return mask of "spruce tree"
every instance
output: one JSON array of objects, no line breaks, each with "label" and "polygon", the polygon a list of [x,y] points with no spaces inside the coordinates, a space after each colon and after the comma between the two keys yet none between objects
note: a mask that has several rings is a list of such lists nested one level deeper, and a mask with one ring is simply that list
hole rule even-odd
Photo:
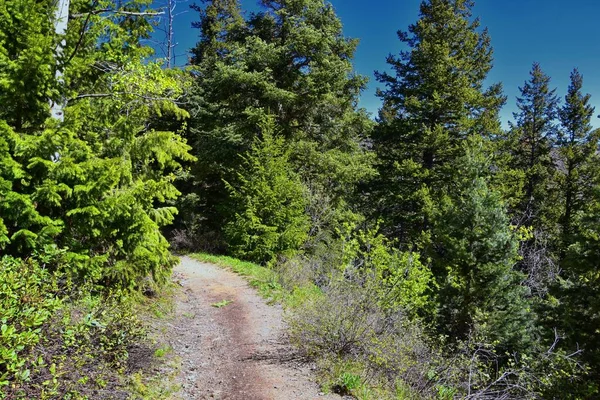
[{"label": "spruce tree", "polygon": [[353,75],[351,61],[357,42],[342,35],[342,26],[331,5],[321,0],[264,1],[260,11],[241,21],[233,12],[240,9],[233,2],[211,1],[202,8],[198,25],[201,33],[200,42],[194,51],[198,78],[189,96],[191,118],[187,135],[198,161],[193,167],[191,180],[181,189],[188,193],[186,197],[199,200],[189,213],[200,222],[200,229],[221,236],[223,221],[231,218],[230,195],[223,182],[232,180],[231,171],[241,168],[239,156],[250,152],[255,137],[259,135],[257,115],[268,114],[274,117],[277,135],[284,138],[285,147],[290,150],[290,162],[309,189],[309,214],[316,219],[332,213],[322,213],[314,207],[338,210],[328,221],[313,221],[313,226],[331,225],[348,208],[346,204],[357,183],[370,173],[369,159],[361,143],[372,126],[365,112],[357,110],[358,95],[364,86],[364,78]]},{"label": "spruce tree", "polygon": [[499,194],[490,188],[491,158],[486,154],[485,143],[482,139],[474,137],[463,143],[464,155],[456,161],[452,189],[437,202],[428,204],[431,216],[431,245],[425,249],[438,283],[437,302],[439,309],[436,322],[438,331],[448,335],[451,341],[467,339],[471,333],[482,335],[504,351],[522,351],[531,339],[531,316],[527,310],[526,289],[520,284],[524,276],[514,270],[518,257],[518,241]]},{"label": "spruce tree", "polygon": [[550,77],[545,74],[538,63],[534,63],[530,75],[530,79],[520,88],[521,96],[517,100],[518,112],[514,113],[515,123],[511,123],[511,158],[510,163],[513,168],[523,172],[524,178],[522,197],[515,211],[518,216],[518,224],[526,226],[534,225],[538,228],[551,229],[553,224],[552,197],[551,193],[555,170],[552,151],[556,140],[557,128],[556,123],[558,100],[554,89],[550,89]]},{"label": "spruce tree", "polygon": [[398,31],[399,40],[409,46],[409,50],[387,58],[394,74],[378,73],[377,79],[387,87],[378,92],[384,103],[379,116],[380,124],[373,138],[378,157],[379,179],[369,191],[376,194],[374,216],[386,216],[385,229],[389,235],[400,238],[403,243],[412,243],[423,229],[427,229],[428,223],[422,207],[429,197],[434,196],[452,180],[452,175],[445,167],[461,154],[460,142],[471,135],[494,136],[500,132],[498,113],[504,101],[501,91],[501,86],[497,84],[485,89],[484,82],[492,66],[492,50],[488,33],[479,29],[479,21],[471,19],[473,2],[469,0],[429,0],[421,2],[420,20],[409,27],[408,32]]},{"label": "spruce tree", "polygon": [[576,68],[571,74],[571,80],[565,100],[565,104],[558,112],[561,126],[558,131],[557,146],[559,150],[561,167],[559,169],[560,194],[563,205],[560,222],[562,227],[563,246],[569,246],[569,237],[573,232],[573,218],[582,208],[590,193],[592,178],[590,171],[597,160],[596,153],[598,146],[598,136],[594,134],[591,124],[594,108],[589,103],[591,95],[582,93],[583,78]]},{"label": "spruce tree", "polygon": [[305,212],[307,201],[304,186],[296,173],[292,169],[289,159],[290,150],[285,148],[284,138],[274,136],[274,126],[272,118],[266,116],[260,125],[261,133],[255,140],[249,153],[242,156],[243,160],[240,170],[235,172],[236,178],[226,184],[231,193],[234,217],[224,229],[231,255],[263,264],[275,261],[277,255],[291,256],[298,251],[308,237],[309,219]]}]

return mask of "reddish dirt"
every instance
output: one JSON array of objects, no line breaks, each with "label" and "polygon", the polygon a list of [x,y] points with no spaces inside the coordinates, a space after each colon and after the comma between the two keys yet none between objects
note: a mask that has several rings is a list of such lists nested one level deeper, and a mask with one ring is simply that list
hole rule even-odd
[{"label": "reddish dirt", "polygon": [[[179,266],[175,268],[175,275],[182,287],[176,295],[175,315],[166,338],[181,361],[181,370],[177,379],[181,389],[177,396],[183,399],[279,400],[308,399],[341,399],[336,395],[325,395],[320,392],[312,373],[312,367],[296,357],[292,348],[286,340],[281,307],[268,305],[240,276],[214,265],[199,262],[187,257],[182,257]],[[219,308],[212,305],[226,300],[232,303]]]}]

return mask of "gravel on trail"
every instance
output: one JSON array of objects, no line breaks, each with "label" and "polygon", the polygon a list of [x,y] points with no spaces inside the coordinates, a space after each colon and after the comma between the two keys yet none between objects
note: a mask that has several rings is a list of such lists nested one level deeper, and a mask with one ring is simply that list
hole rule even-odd
[{"label": "gravel on trail", "polygon": [[230,271],[211,264],[200,262],[188,257],[181,257],[180,263],[173,271],[182,288],[177,291],[175,301],[175,314],[167,334],[167,340],[175,353],[181,360],[181,369],[176,379],[181,389],[175,396],[183,399],[276,400],[341,399],[339,395],[321,393],[315,381],[313,367],[296,356],[293,349],[286,339],[281,306],[267,304],[243,278]]}]

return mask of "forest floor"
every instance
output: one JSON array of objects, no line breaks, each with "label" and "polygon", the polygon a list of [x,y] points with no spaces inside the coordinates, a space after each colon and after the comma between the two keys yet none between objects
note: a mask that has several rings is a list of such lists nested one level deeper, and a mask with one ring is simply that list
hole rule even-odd
[{"label": "forest floor", "polygon": [[230,271],[211,264],[199,262],[188,257],[181,257],[181,261],[174,271],[174,279],[181,286],[176,290],[173,314],[169,320],[167,329],[163,329],[160,341],[167,344],[179,365],[175,378],[179,391],[174,397],[181,399],[280,400],[307,399],[341,399],[336,395],[322,393],[315,382],[314,367],[300,358],[286,339],[281,305],[268,305],[243,278]]}]

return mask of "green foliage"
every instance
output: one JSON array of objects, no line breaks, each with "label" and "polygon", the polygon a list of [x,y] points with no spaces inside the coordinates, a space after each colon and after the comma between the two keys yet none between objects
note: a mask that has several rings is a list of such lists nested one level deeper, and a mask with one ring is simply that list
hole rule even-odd
[{"label": "green foliage", "polygon": [[484,90],[484,82],[492,66],[492,49],[487,31],[479,31],[479,21],[471,19],[473,2],[469,0],[428,0],[421,3],[419,20],[398,34],[400,41],[408,46],[408,50],[400,52],[399,56],[390,56],[387,60],[393,73],[376,73],[377,79],[387,87],[378,92],[384,103],[379,115],[380,123],[373,136],[379,174],[369,187],[371,202],[366,208],[374,217],[383,219],[382,229],[389,236],[400,239],[401,243],[409,248],[417,241],[422,231],[428,229],[428,221],[423,209],[428,201],[439,201],[438,197],[455,177],[447,166],[462,154],[461,141],[472,135],[490,137],[500,133],[498,113],[504,102],[499,83]]},{"label": "green foliage", "polygon": [[[73,1],[70,14],[77,15],[69,25],[63,52],[69,59],[54,58],[52,47],[64,38],[55,37],[49,14],[53,15],[54,2],[19,1],[1,5],[12,17],[3,21],[0,31],[0,53],[4,58],[0,94],[6,103],[20,107],[19,111],[0,116],[0,157],[2,161],[0,177],[0,248],[6,254],[21,257],[52,243],[67,250],[71,276],[107,286],[130,287],[150,273],[158,281],[164,280],[174,262],[160,228],[172,222],[176,211],[164,203],[175,200],[179,193],[173,185],[175,175],[181,168],[180,161],[192,161],[187,144],[175,133],[155,130],[150,125],[153,118],[168,115],[184,119],[188,114],[176,106],[175,101],[184,91],[186,83],[175,74],[163,71],[158,64],[143,60],[149,50],[135,45],[149,33],[150,25],[144,17],[122,18],[119,13],[97,13],[84,1]],[[68,99],[64,123],[47,120],[49,100],[57,100],[57,90]],[[131,12],[142,9],[147,2],[134,0],[119,5]],[[64,70],[65,86],[57,89],[54,74],[56,67]],[[28,81],[25,87],[18,86],[22,69],[27,69]],[[101,1],[105,10],[118,7],[110,1]],[[12,41],[10,33],[16,31],[23,40]],[[26,101],[29,106],[18,106]]]},{"label": "green foliage", "polygon": [[47,245],[44,250],[25,260],[4,256],[0,262],[0,398],[63,398],[67,395],[82,398],[93,389],[95,380],[114,380],[115,371],[124,371],[131,344],[140,340],[144,334],[127,298],[116,295],[109,297],[90,295],[91,287],[73,287],[63,271],[67,269],[67,252]]},{"label": "green foliage", "polygon": [[524,349],[528,339],[531,318],[525,298],[525,288],[521,286],[522,276],[513,269],[517,261],[518,243],[499,195],[488,187],[489,162],[481,140],[472,139],[464,145],[465,156],[458,160],[453,190],[439,204],[429,204],[432,225],[431,236],[427,238],[427,254],[431,259],[432,269],[437,279],[439,287],[437,302],[439,309],[438,331],[447,333],[452,340],[465,339],[472,329],[482,329],[487,337],[503,349]]},{"label": "green foliage", "polygon": [[378,299],[380,307],[385,310],[394,310],[401,309],[415,316],[424,314],[432,306],[430,295],[430,287],[433,277],[430,270],[421,263],[419,254],[414,252],[402,252],[392,247],[391,242],[375,229],[365,231],[360,230],[343,237],[343,245],[342,264],[337,267],[346,276],[355,274],[372,281],[372,294]]},{"label": "green foliage", "polygon": [[[563,265],[565,269],[557,293],[560,302],[554,311],[558,323],[566,335],[567,350],[583,349],[582,358],[588,363],[590,382],[596,382],[588,385],[586,392],[599,394],[600,388],[597,384],[600,373],[598,367],[600,360],[598,327],[600,323],[598,311],[600,310],[600,273],[598,266],[600,255],[600,228],[597,217],[600,210],[600,192],[597,182],[592,197],[585,208],[585,212],[580,214],[577,222],[579,233],[575,235],[574,242],[568,249]],[[580,390],[587,385],[585,381],[583,385],[579,385]]]},{"label": "green foliage", "polygon": [[241,168],[243,172],[237,172],[237,180],[226,183],[231,193],[230,205],[233,216],[224,229],[231,253],[238,257],[260,263],[270,263],[279,255],[291,256],[298,251],[307,238],[309,225],[305,212],[306,202],[304,193],[305,189],[297,175],[293,172],[289,163],[289,150],[285,151],[283,138],[274,138],[272,120],[268,119],[262,126],[261,138],[256,140],[250,152],[244,158]]},{"label": "green foliage", "polygon": [[43,123],[49,111],[48,100],[58,100],[58,89],[57,84],[54,80],[54,48],[58,42],[57,38],[53,35],[52,19],[48,17],[53,14],[54,2],[50,0],[37,1],[23,0],[1,1],[0,9],[0,103],[4,105],[0,113],[0,118],[18,130],[25,129],[34,129]]},{"label": "green foliage", "polygon": [[[57,311],[63,307],[63,301],[57,294],[57,277],[41,265],[38,260],[30,259],[26,261],[5,256],[0,259],[0,387],[8,386],[13,381],[23,382],[29,379],[31,372],[27,363],[29,350],[38,344],[42,335],[41,326],[49,320]],[[44,257],[51,258],[58,257],[61,253],[55,249],[47,248],[50,252]]]},{"label": "green foliage", "polygon": [[[372,125],[364,111],[356,110],[358,96],[364,85],[364,78],[352,74],[351,60],[357,41],[343,37],[341,24],[334,12],[333,7],[322,0],[276,1],[262,2],[259,11],[246,19],[241,18],[238,1],[215,1],[196,8],[200,13],[200,20],[196,25],[200,30],[200,40],[194,52],[195,70],[198,76],[188,97],[191,118],[187,136],[199,161],[193,166],[191,177],[180,186],[184,193],[183,218],[188,229],[198,229],[204,237],[221,238],[227,213],[221,205],[229,200],[232,193],[223,182],[232,183],[259,135],[257,128],[262,110],[272,116],[276,128],[271,135],[283,138],[281,145],[284,153],[289,155],[289,168],[295,170],[308,189],[309,198],[318,193],[322,204],[336,213],[322,213],[309,202],[308,212],[314,232],[336,224],[348,208],[357,183],[371,173],[370,158],[360,144]],[[254,260],[271,258],[267,255],[260,255]],[[269,230],[259,234],[270,236]],[[228,236],[223,244],[230,245]],[[202,224],[194,222],[202,219]]]}]

